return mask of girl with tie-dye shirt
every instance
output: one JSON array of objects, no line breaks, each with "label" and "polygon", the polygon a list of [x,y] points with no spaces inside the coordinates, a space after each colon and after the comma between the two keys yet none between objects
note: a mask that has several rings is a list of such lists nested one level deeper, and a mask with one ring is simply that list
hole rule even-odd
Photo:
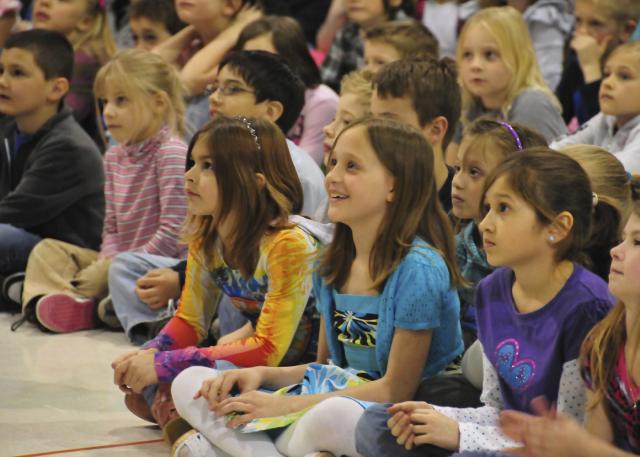
[{"label": "girl with tie-dye shirt", "polygon": [[[395,414],[389,421],[389,431],[407,451],[398,445],[393,453],[376,451],[375,455],[418,455],[426,450],[414,446],[431,445],[449,451],[494,451],[522,446],[501,433],[498,425],[500,412],[504,409],[531,411],[531,400],[542,395],[557,405],[558,410],[579,420],[584,415],[585,395],[578,360],[581,343],[587,333],[611,309],[612,299],[603,280],[576,263],[590,235],[592,216],[599,199],[592,193],[588,175],[575,160],[546,148],[534,148],[511,156],[501,163],[486,180],[482,197],[483,219],[479,225],[488,262],[500,268],[479,283],[476,296],[478,338],[482,344],[484,368],[482,400],[485,406],[478,408],[454,408],[435,406],[420,402],[398,403],[388,410]],[[366,457],[374,455],[369,445],[359,442],[358,452]]]},{"label": "girl with tie-dye shirt", "polygon": [[[275,125],[267,121],[219,117],[207,125],[195,136],[190,148],[190,165],[185,175],[190,217],[187,222],[186,236],[189,241],[186,282],[177,312],[156,338],[147,343],[142,350],[124,354],[113,363],[115,383],[131,395],[159,382],[169,382],[182,370],[193,365],[216,367],[216,361],[225,360],[240,366],[278,365],[284,361],[295,362],[301,357],[312,335],[309,319],[303,319],[311,290],[311,274],[317,242],[302,218],[290,217],[302,207],[302,188],[290,158],[284,137]],[[205,348],[195,347],[207,336],[210,323],[215,313],[220,291],[230,297],[232,302],[250,320],[246,326],[220,339],[217,345]],[[150,403],[154,399],[148,389],[144,395]]]}]

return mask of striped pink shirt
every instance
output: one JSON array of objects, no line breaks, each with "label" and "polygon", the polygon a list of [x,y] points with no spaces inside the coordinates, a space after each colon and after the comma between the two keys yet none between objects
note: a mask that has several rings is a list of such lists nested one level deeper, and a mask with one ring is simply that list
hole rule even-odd
[{"label": "striped pink shirt", "polygon": [[103,232],[101,255],[109,257],[124,251],[134,251],[171,257],[182,257],[186,251],[186,247],[178,243],[179,233],[186,215],[186,197],[184,189],[184,177],[187,146],[183,141],[170,135],[169,129],[165,127],[154,137],[134,145],[117,145],[108,149],[104,157],[106,211]]}]

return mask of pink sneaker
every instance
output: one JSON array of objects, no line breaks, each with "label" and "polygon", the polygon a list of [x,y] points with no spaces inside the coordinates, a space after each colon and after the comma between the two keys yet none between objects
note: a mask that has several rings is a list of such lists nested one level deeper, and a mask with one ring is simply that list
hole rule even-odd
[{"label": "pink sneaker", "polygon": [[36,302],[36,315],[38,320],[44,327],[53,332],[58,333],[66,333],[95,328],[97,324],[95,310],[97,302],[93,299],[83,299],[77,298],[61,293],[54,293],[43,296]]}]

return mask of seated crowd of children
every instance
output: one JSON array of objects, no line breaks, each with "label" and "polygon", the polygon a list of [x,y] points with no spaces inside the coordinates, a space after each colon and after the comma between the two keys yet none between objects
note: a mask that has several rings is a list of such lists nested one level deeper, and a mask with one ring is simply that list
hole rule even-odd
[{"label": "seated crowd of children", "polygon": [[490,456],[640,456],[640,295],[640,213],[640,43],[633,39],[640,17],[638,0],[315,0],[301,3],[272,0],[32,0],[0,0],[0,308],[20,312],[11,330],[28,322],[51,334],[109,327],[139,346],[108,362],[130,412],[159,426],[173,456]]}]

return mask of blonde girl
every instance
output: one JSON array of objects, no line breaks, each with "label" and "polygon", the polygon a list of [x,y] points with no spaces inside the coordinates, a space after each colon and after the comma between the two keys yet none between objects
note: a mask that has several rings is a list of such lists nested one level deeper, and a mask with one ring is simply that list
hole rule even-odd
[{"label": "blonde girl", "polygon": [[588,406],[584,428],[566,416],[557,415],[552,411],[537,411],[545,415],[539,418],[515,412],[502,413],[503,430],[511,436],[523,438],[526,444],[524,451],[534,457],[563,457],[568,455],[622,457],[629,457],[640,454],[640,419],[638,415],[638,403],[640,399],[640,324],[638,320],[640,307],[640,288],[637,280],[640,269],[640,242],[637,237],[640,232],[640,183],[634,178],[633,187],[633,209],[624,229],[620,242],[611,251],[612,262],[609,277],[609,291],[619,299],[610,314],[592,329],[585,340],[581,352],[582,374],[587,387]]},{"label": "blonde girl", "polygon": [[[194,367],[183,372],[173,383],[172,390],[178,412],[201,433],[192,435],[191,441],[207,439],[225,452],[238,457],[278,455],[297,457],[325,449],[335,455],[356,456],[354,429],[368,402],[412,397],[420,379],[432,377],[446,367],[461,351],[458,299],[454,288],[460,279],[453,254],[453,236],[446,215],[440,206],[433,176],[433,151],[419,131],[396,122],[369,118],[353,124],[341,132],[330,155],[330,168],[325,182],[331,196],[329,216],[336,224],[333,240],[324,253],[314,279],[314,293],[322,316],[317,363],[284,368],[266,367],[220,371]],[[280,428],[282,432],[274,444],[262,430]],[[262,386],[282,390],[276,393],[266,393],[255,390]],[[228,397],[234,385],[242,392],[238,397]],[[244,433],[229,430],[242,425]]]},{"label": "blonde girl", "polygon": [[[116,254],[129,250],[172,257],[180,256],[184,249],[178,244],[179,232],[186,214],[186,198],[184,194],[182,177],[186,155],[186,145],[179,137],[184,132],[183,117],[184,110],[183,95],[176,71],[159,57],[141,50],[126,50],[119,53],[98,72],[94,90],[103,105],[105,124],[118,144],[108,149],[104,157],[106,210],[100,252],[85,249],[48,238],[39,243],[30,256],[27,266],[23,297],[24,306],[34,307],[38,322],[48,330],[59,333],[71,332],[96,327],[94,316],[98,302],[108,295],[107,276],[110,260]],[[100,314],[104,315],[107,299],[100,308]]]},{"label": "blonde girl", "polygon": [[100,129],[94,106],[93,86],[96,74],[100,67],[108,61],[116,51],[116,46],[107,17],[106,0],[35,0],[33,7],[33,27],[57,31],[64,34],[73,46],[75,52],[74,59],[74,72],[71,82],[71,88],[65,99],[65,103],[74,109],[76,118],[84,129],[94,140],[103,151],[105,147],[105,142]]},{"label": "blonde girl", "polygon": [[[462,125],[467,125],[483,114],[489,114],[497,119],[519,123],[540,133],[549,141],[566,132],[565,126],[560,114],[560,104],[545,84],[538,65],[527,27],[520,13],[512,7],[491,7],[482,10],[470,18],[463,27],[458,43],[456,59],[459,66],[463,100],[462,115]],[[457,143],[462,135],[458,134]]]},{"label": "blonde girl", "polygon": [[585,247],[583,263],[588,268],[606,281],[609,276],[611,260],[610,251],[619,242],[624,225],[629,216],[631,209],[631,187],[628,175],[619,160],[606,150],[596,146],[586,145],[575,145],[562,148],[560,152],[576,160],[586,172],[590,179],[593,192],[597,195],[598,203],[594,210],[592,232],[590,238]]},{"label": "blonde girl", "polygon": [[371,114],[371,99],[373,92],[373,77],[372,73],[365,69],[360,69],[347,74],[342,79],[340,85],[341,93],[336,108],[336,115],[332,122],[325,126],[323,130],[324,134],[323,153],[323,163],[325,167],[328,165],[328,156],[336,138],[344,128],[360,118],[367,116]]}]

